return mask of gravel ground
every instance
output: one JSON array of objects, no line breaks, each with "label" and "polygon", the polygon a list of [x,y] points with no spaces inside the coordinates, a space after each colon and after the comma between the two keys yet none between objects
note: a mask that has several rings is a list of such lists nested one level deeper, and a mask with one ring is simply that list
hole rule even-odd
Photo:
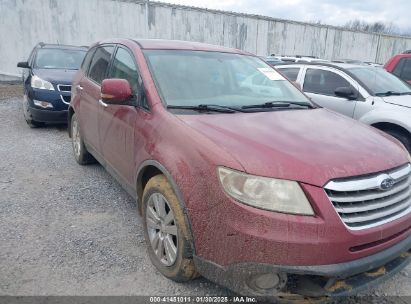
[{"label": "gravel ground", "polygon": [[[0,265],[0,295],[24,296],[29,295],[125,295],[170,296],[232,295],[229,291],[202,278],[183,284],[173,282],[163,277],[152,265],[147,255],[140,221],[134,202],[100,165],[80,166],[76,164],[72,155],[70,142],[64,127],[51,126],[46,128],[30,129],[25,123],[21,109],[21,98],[16,97],[1,100],[0,105]],[[379,288],[363,293],[373,296],[372,301],[406,303],[411,303],[411,298],[384,298],[380,296],[411,296],[411,265]],[[369,298],[345,298],[343,302],[369,302]]]},{"label": "gravel ground", "polygon": [[5,99],[16,97],[21,97],[23,94],[23,86],[20,84],[9,85],[0,83],[0,100]]}]

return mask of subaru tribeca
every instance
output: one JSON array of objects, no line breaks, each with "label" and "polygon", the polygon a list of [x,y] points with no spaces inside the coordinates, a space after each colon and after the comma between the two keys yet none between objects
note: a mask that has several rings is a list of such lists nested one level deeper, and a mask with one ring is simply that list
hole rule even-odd
[{"label": "subaru tribeca", "polygon": [[47,123],[67,123],[67,111],[71,96],[71,83],[75,73],[79,68],[88,47],[80,47],[64,45],[57,45],[40,43],[33,48],[27,62],[19,62],[17,66],[24,69],[23,75],[24,91],[24,104],[23,102],[25,120],[30,127],[37,127]]},{"label": "subaru tribeca", "polygon": [[76,161],[83,165],[97,159],[137,201],[142,218],[149,256],[157,269],[166,277],[180,282],[202,275],[243,295],[280,297],[286,295],[320,296],[346,295],[381,281],[403,268],[411,260],[411,170],[409,154],[398,141],[354,120],[316,106],[290,82],[260,59],[243,51],[205,44],[179,41],[114,39],[100,42],[91,47],[74,79],[74,88],[69,110],[69,129]]}]

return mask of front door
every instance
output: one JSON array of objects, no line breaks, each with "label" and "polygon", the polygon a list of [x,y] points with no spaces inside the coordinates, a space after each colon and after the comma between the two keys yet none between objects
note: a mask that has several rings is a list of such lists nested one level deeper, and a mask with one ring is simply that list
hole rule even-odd
[{"label": "front door", "polygon": [[[134,162],[135,151],[134,150],[134,131],[136,118],[138,114],[136,106],[126,105],[109,105],[101,107],[99,118],[100,123],[99,127],[100,143],[103,153],[104,158],[107,163],[123,181],[128,183],[132,188],[135,167]],[[126,79],[130,84],[135,97],[139,89],[140,78],[134,58],[131,52],[125,47],[119,46],[114,56],[107,78]]]},{"label": "front door", "polygon": [[88,146],[89,146],[100,155],[101,151],[99,141],[99,112],[101,108],[99,104],[99,100],[101,96],[101,82],[106,76],[111,57],[114,50],[114,46],[110,45],[108,46],[104,46],[97,48],[91,61],[90,66],[86,75],[80,82],[79,87],[81,91],[80,112],[82,114],[80,122],[82,133]]},{"label": "front door", "polygon": [[335,91],[337,88],[344,87],[350,87],[354,92],[358,92],[358,86],[357,88],[352,84],[337,71],[328,70],[324,68],[310,67],[306,69],[303,85],[303,90],[313,101],[321,106],[335,111],[350,117],[353,117],[355,108],[357,101],[336,96]]}]

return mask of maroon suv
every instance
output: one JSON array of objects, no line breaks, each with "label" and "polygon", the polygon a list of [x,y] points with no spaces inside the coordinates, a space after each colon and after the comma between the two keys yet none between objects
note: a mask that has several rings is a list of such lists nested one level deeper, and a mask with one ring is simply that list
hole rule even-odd
[{"label": "maroon suv", "polygon": [[75,158],[80,165],[97,159],[137,201],[143,220],[149,256],[157,269],[165,276],[176,281],[186,281],[200,274],[241,294],[269,296],[296,294],[310,296],[350,294],[390,276],[404,267],[411,260],[411,168],[409,155],[397,140],[363,124],[312,104],[308,98],[261,59],[243,51],[204,44],[178,41],[117,39],[99,42],[90,48],[79,71],[75,77],[69,113],[69,127]]}]

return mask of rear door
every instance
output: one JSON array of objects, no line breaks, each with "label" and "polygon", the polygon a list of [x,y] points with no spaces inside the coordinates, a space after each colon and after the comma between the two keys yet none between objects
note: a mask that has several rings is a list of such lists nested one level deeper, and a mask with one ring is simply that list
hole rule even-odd
[{"label": "rear door", "polygon": [[[304,73],[302,87],[304,92],[315,102],[321,106],[325,107],[350,117],[353,117],[357,100],[350,100],[346,98],[339,97],[334,93],[337,88],[342,87],[351,87],[354,91],[358,92],[358,84],[357,84],[342,72],[332,68],[311,66],[307,66]],[[357,95],[361,98],[359,94]]]},{"label": "rear door", "polygon": [[[100,106],[101,110],[99,116],[99,124],[100,143],[104,158],[118,177],[130,187],[132,187],[135,170],[134,161],[135,124],[138,113],[136,106],[126,105],[117,105],[109,104],[105,106]],[[126,79],[129,83],[132,89],[135,103],[137,103],[137,95],[140,90],[141,84],[141,80],[133,54],[128,48],[120,45],[115,52],[107,78]]]},{"label": "rear door", "polygon": [[111,58],[114,51],[114,45],[106,45],[97,47],[91,60],[90,66],[88,70],[87,76],[80,81],[80,87],[78,88],[81,92],[80,111],[80,124],[84,140],[89,148],[101,155],[101,149],[99,141],[99,123],[98,119],[101,108],[99,104],[99,100],[101,96],[101,82],[106,76]]}]

